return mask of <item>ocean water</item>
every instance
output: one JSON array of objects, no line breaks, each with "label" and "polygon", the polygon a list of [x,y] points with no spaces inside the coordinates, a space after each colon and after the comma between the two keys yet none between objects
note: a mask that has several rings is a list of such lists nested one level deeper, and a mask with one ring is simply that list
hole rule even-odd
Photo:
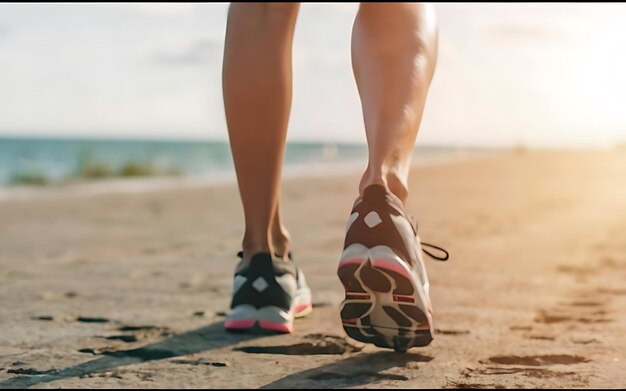
[{"label": "ocean water", "polygon": [[[215,141],[183,141],[107,139],[15,138],[0,138],[0,186],[54,184],[108,178],[157,176],[192,176],[210,179],[224,176],[234,172],[230,148],[227,142]],[[287,144],[284,166],[287,173],[306,173],[308,169],[331,173],[334,168],[351,164],[365,168],[367,157],[367,146],[362,144],[320,143],[313,142],[307,143],[292,142]],[[450,148],[421,148],[415,151],[420,158],[450,152]]]},{"label": "ocean water", "polygon": [[[230,148],[227,142],[211,141],[180,141],[92,139],[22,138],[0,138],[0,186],[24,184],[61,183],[71,181],[101,178],[133,176],[162,176],[175,175],[211,177],[234,171]],[[365,145],[312,143],[289,143],[286,150],[285,167],[301,167],[342,162],[358,161],[366,158],[367,150]]]}]

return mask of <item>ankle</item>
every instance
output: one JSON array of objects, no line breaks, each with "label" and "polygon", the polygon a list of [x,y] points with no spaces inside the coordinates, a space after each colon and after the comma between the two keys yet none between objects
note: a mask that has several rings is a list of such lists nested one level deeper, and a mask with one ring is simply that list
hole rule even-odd
[{"label": "ankle", "polygon": [[392,193],[404,203],[409,195],[406,175],[399,175],[400,170],[392,168],[385,168],[372,169],[369,165],[361,180],[359,187],[359,192],[362,196],[364,189],[372,185],[383,185],[388,191]]},{"label": "ankle", "polygon": [[289,233],[285,230],[281,228],[280,231],[272,234],[272,247],[275,255],[280,257],[284,257],[287,255],[290,242],[291,239]]},{"label": "ankle", "polygon": [[268,237],[265,235],[261,236],[257,236],[246,233],[242,242],[242,248],[244,255],[244,259],[250,259],[254,255],[258,253],[269,253],[271,254],[273,250]]}]

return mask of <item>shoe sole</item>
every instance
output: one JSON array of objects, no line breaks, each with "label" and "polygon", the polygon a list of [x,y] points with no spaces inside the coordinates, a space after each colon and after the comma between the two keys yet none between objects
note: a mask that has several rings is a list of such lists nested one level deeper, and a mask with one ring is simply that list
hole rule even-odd
[{"label": "shoe sole", "polygon": [[293,326],[294,318],[304,317],[312,312],[312,305],[310,301],[306,302],[298,301],[296,297],[296,302],[291,311],[286,311],[281,308],[273,306],[267,306],[258,309],[248,304],[242,304],[230,310],[224,325],[227,331],[238,332],[266,332],[289,333],[293,332]]},{"label": "shoe sole", "polygon": [[428,300],[423,288],[418,288],[417,278],[406,263],[396,256],[388,246],[378,246],[368,249],[360,245],[352,245],[344,251],[337,273],[345,289],[345,298],[341,305],[341,318],[345,332],[353,339],[385,348],[392,348],[397,351],[405,351],[412,347],[424,347],[432,342],[432,318],[428,310]]}]

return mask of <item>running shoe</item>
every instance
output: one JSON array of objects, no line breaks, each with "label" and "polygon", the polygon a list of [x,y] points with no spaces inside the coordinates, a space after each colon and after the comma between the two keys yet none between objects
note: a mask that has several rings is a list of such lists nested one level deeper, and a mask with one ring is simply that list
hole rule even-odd
[{"label": "running shoe", "polygon": [[344,329],[352,339],[405,352],[409,347],[426,346],[433,340],[432,310],[429,296],[429,284],[422,256],[422,245],[435,248],[446,254],[441,258],[423,250],[437,260],[448,260],[448,253],[439,247],[421,243],[415,226],[405,211],[403,203],[382,185],[372,185],[365,189],[362,196],[357,198],[347,224],[344,248],[338,268],[338,275],[345,289],[345,298],[341,306],[341,317]]},{"label": "running shoe", "polygon": [[230,308],[225,321],[225,328],[230,331],[266,331],[284,333],[289,333],[293,331],[293,322],[295,317],[302,317],[312,312],[311,293],[301,270],[295,266],[290,253],[287,260],[279,257],[275,257],[268,253],[257,253],[248,261],[244,261],[242,251],[237,254],[240,260],[235,272],[233,294]]}]

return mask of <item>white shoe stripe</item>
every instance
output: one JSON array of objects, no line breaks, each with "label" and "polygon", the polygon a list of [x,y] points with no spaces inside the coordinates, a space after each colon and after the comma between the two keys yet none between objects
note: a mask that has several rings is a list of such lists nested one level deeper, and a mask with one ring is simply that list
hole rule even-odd
[{"label": "white shoe stripe", "polygon": [[359,215],[359,213],[357,212],[353,212],[349,217],[346,227],[345,231],[347,232],[350,228],[353,223],[355,222]]}]

